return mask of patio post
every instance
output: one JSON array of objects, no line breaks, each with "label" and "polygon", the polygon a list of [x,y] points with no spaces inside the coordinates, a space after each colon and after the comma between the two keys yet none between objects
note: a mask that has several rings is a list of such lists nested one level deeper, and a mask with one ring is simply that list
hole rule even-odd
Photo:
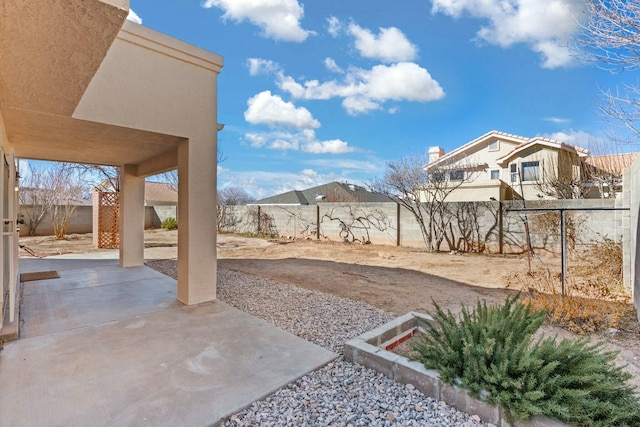
[{"label": "patio post", "polygon": [[121,169],[120,202],[120,222],[119,227],[120,231],[119,258],[119,263],[121,267],[143,266],[144,260],[144,177],[137,176],[137,167],[134,165],[124,165]]},{"label": "patio post", "polygon": [[210,126],[202,126],[198,128],[198,136],[180,142],[178,148],[178,171],[179,175],[178,206],[178,285],[177,300],[187,305],[216,300],[216,274],[217,270],[216,247],[216,149],[217,133],[215,120]]}]

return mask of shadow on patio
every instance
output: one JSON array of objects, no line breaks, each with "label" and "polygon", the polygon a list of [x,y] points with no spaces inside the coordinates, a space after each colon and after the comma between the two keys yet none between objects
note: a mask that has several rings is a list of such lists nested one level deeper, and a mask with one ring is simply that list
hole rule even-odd
[{"label": "shadow on patio", "polygon": [[178,425],[201,426],[213,424],[335,358],[335,354],[292,335],[219,301],[186,307],[176,301],[176,281],[146,267],[120,268],[116,259],[97,259],[89,254],[37,259],[20,259],[21,273],[56,270],[60,278],[24,282],[21,309],[21,339],[6,345],[0,353],[0,375],[3,391],[0,395],[0,426],[56,425],[75,426],[98,425],[120,426],[133,425],[173,426]]}]

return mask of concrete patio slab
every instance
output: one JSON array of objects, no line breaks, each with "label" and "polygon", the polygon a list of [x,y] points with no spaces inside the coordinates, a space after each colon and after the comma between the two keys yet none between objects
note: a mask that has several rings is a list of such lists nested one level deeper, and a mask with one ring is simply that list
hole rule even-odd
[{"label": "concrete patio slab", "polygon": [[[281,330],[219,301],[186,307],[175,301],[176,282],[145,267],[114,270],[113,264],[100,264],[88,269],[81,263],[56,263],[47,258],[47,270],[57,270],[61,278],[28,282],[29,293],[25,293],[23,304],[24,331],[31,336],[9,344],[0,352],[0,426],[140,426],[211,425],[335,358],[335,354]],[[114,283],[105,277],[114,275],[124,280]],[[85,287],[79,277],[87,272]]]}]

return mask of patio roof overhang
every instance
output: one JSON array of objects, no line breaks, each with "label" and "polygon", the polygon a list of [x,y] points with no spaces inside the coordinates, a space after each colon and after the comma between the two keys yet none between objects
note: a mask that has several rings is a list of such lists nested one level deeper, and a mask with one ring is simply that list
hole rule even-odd
[{"label": "patio roof overhang", "polygon": [[5,0],[0,7],[0,143],[11,155],[32,159],[112,165],[121,169],[120,221],[120,265],[124,267],[142,265],[144,260],[144,177],[177,168],[180,176],[179,193],[178,299],[187,305],[216,299],[216,223],[211,215],[216,205],[217,77],[223,65],[223,57],[126,20],[129,7],[128,0],[70,0],[46,2],[39,0]]},{"label": "patio roof overhang", "polygon": [[[218,73],[223,63],[220,57],[127,21],[128,0],[93,0],[82,2],[79,7],[78,2],[8,2],[3,6],[0,17],[0,109],[6,133],[16,157],[45,160],[110,165],[139,165],[140,174],[151,174],[177,167],[177,150],[179,142],[189,137],[191,123],[171,128],[162,124],[171,121],[164,117],[144,117],[144,110],[157,110],[156,103],[163,103],[155,93],[176,86],[181,76],[158,74],[158,78],[151,78],[154,90],[143,94],[129,87],[127,93],[109,97],[130,82],[141,80],[144,70],[127,69],[127,60],[122,60],[122,50],[132,46],[139,51],[150,51],[157,57],[170,57],[171,62],[189,61],[210,72]],[[177,97],[175,108],[165,102],[162,108],[167,116],[183,106]],[[209,117],[212,126],[216,126],[215,117]],[[168,98],[173,94],[160,94]]]},{"label": "patio roof overhang", "polygon": [[2,9],[0,34],[0,108],[7,134],[17,157],[46,160],[113,165],[136,164],[176,151],[179,138],[150,132],[75,119],[73,114],[119,33],[127,16],[129,6],[128,1],[97,0],[84,2],[80,8],[75,2],[7,2]]},{"label": "patio roof overhang", "polygon": [[8,138],[12,141],[12,146],[17,157],[33,159],[119,166],[123,164],[143,164],[164,155],[176,158],[178,142],[184,138],[163,134],[87,121],[58,115],[39,112],[2,108],[1,112],[4,118]]}]

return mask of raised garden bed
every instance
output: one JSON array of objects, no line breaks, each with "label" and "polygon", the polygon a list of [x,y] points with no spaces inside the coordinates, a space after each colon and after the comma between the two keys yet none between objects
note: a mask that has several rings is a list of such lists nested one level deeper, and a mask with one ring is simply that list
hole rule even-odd
[{"label": "raised garden bed", "polygon": [[427,396],[442,401],[455,408],[466,413],[478,415],[482,421],[502,427],[512,426],[517,427],[568,427],[568,425],[559,421],[540,416],[536,416],[527,421],[517,421],[510,425],[501,408],[471,397],[465,389],[448,384],[441,381],[438,373],[434,370],[428,370],[422,364],[390,351],[399,344],[409,339],[426,326],[423,321],[433,322],[432,318],[425,314],[410,312],[359,336],[349,341],[345,345],[344,355],[346,359],[378,371],[390,378],[402,383],[411,384]]}]

